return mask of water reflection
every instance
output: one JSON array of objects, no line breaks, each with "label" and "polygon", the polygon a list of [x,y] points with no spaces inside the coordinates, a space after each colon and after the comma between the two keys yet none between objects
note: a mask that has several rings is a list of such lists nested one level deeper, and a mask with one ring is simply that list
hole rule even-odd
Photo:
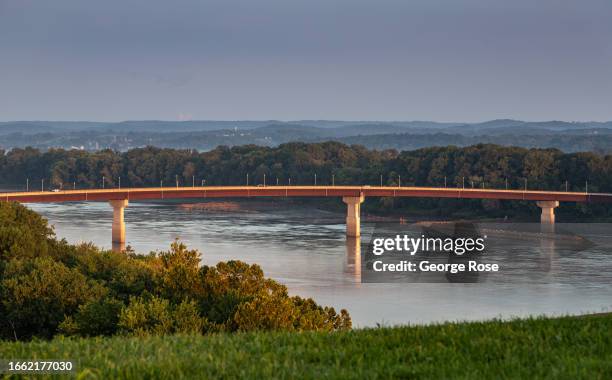
[{"label": "water reflection", "polygon": [[555,224],[542,223],[540,227],[543,236],[539,239],[540,249],[540,254],[538,260],[538,265],[540,269],[544,272],[549,273],[553,270],[553,260],[555,259],[556,253]]},{"label": "water reflection", "polygon": [[361,282],[361,271],[362,267],[361,262],[361,237],[346,237],[346,260],[345,273],[348,273],[352,275],[356,283]]}]

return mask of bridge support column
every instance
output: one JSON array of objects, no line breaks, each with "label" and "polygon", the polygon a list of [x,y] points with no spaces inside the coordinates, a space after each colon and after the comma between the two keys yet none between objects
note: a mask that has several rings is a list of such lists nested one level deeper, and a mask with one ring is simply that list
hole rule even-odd
[{"label": "bridge support column", "polygon": [[363,194],[357,197],[342,197],[343,202],[347,204],[346,231],[347,237],[360,237],[360,205],[364,202],[364,198]]},{"label": "bridge support column", "polygon": [[112,237],[112,245],[114,251],[123,251],[125,248],[125,232],[124,211],[125,207],[129,204],[127,199],[123,199],[121,200],[110,200],[109,202],[113,209]]},{"label": "bridge support column", "polygon": [[541,224],[555,224],[555,216],[554,209],[559,206],[559,201],[537,201],[537,206],[541,208]]}]

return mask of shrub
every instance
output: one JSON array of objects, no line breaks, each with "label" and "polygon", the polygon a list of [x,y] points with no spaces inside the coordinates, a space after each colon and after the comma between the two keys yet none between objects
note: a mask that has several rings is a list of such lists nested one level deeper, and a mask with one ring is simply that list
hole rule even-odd
[{"label": "shrub", "polygon": [[3,318],[5,327],[10,326],[9,337],[28,338],[34,336],[51,337],[64,317],[75,313],[81,305],[101,298],[108,292],[105,288],[95,281],[88,278],[78,271],[48,257],[43,257],[30,260],[13,260],[9,262],[5,269],[1,283],[2,301],[4,311]]},{"label": "shrub", "polygon": [[50,243],[54,236],[53,230],[48,226],[47,221],[38,214],[16,203],[1,202],[0,205],[0,262],[9,260],[13,258],[38,257],[48,254]]},{"label": "shrub", "polygon": [[60,332],[69,335],[91,336],[106,335],[112,335],[116,333],[118,329],[119,314],[124,304],[116,299],[107,297],[100,300],[95,300],[79,306],[78,310],[74,316],[67,316],[59,327]]},{"label": "shrub", "polygon": [[157,254],[161,262],[160,283],[163,295],[168,298],[176,301],[184,298],[197,296],[202,294],[202,282],[199,273],[200,262],[201,260],[200,253],[196,250],[191,250],[187,249],[186,245],[177,240],[172,243],[169,251],[163,251]]},{"label": "shrub", "polygon": [[173,308],[168,300],[155,296],[147,297],[132,298],[129,305],[121,310],[118,325],[122,332],[126,334],[142,336],[145,335],[164,335],[174,333],[201,333],[206,323],[205,319],[200,317],[195,302],[185,300]]},{"label": "shrub", "polygon": [[238,307],[233,320],[236,329],[244,331],[255,330],[275,330],[279,329],[288,330],[318,330],[329,331],[351,329],[351,320],[346,310],[342,310],[339,316],[333,308],[319,306],[311,299],[304,299],[300,297],[282,297],[278,295],[264,295],[259,296],[248,302],[243,303]]}]

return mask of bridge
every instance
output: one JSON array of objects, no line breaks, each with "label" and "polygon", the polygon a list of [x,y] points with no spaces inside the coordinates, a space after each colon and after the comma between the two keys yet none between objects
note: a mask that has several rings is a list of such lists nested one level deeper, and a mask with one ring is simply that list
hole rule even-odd
[{"label": "bridge", "polygon": [[131,200],[192,199],[223,198],[282,197],[340,197],[347,206],[346,233],[347,237],[360,237],[360,207],[366,197],[409,197],[432,198],[513,200],[534,201],[541,210],[541,223],[549,225],[555,222],[555,208],[559,206],[559,202],[581,202],[585,203],[612,202],[612,193],[564,192],[521,190],[476,189],[423,187],[360,186],[263,186],[210,186],[139,188],[89,189],[54,191],[40,191],[0,193],[0,201],[30,203],[73,202],[109,202],[113,209],[112,240],[114,247],[123,247],[125,243],[125,232],[124,211]]}]

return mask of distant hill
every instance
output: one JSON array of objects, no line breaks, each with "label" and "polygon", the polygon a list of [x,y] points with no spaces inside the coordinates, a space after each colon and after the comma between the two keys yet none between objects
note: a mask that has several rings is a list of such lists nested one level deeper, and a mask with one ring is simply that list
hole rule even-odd
[{"label": "distant hill", "polygon": [[252,144],[266,146],[272,146],[293,141],[312,142],[334,140],[350,144],[360,144],[370,148],[383,149],[392,148],[401,150],[452,144],[463,146],[479,143],[490,143],[528,147],[554,147],[568,152],[585,151],[612,152],[612,122],[575,122],[555,121],[533,122],[508,119],[500,119],[477,123],[442,123],[427,121],[396,121],[390,122],[309,120],[289,121],[151,121],[98,122],[28,121],[0,122],[0,149],[8,150],[15,147],[31,146],[45,150],[51,148],[98,150],[107,148],[120,151],[151,145],[162,147],[208,150],[220,145],[234,146]]}]

